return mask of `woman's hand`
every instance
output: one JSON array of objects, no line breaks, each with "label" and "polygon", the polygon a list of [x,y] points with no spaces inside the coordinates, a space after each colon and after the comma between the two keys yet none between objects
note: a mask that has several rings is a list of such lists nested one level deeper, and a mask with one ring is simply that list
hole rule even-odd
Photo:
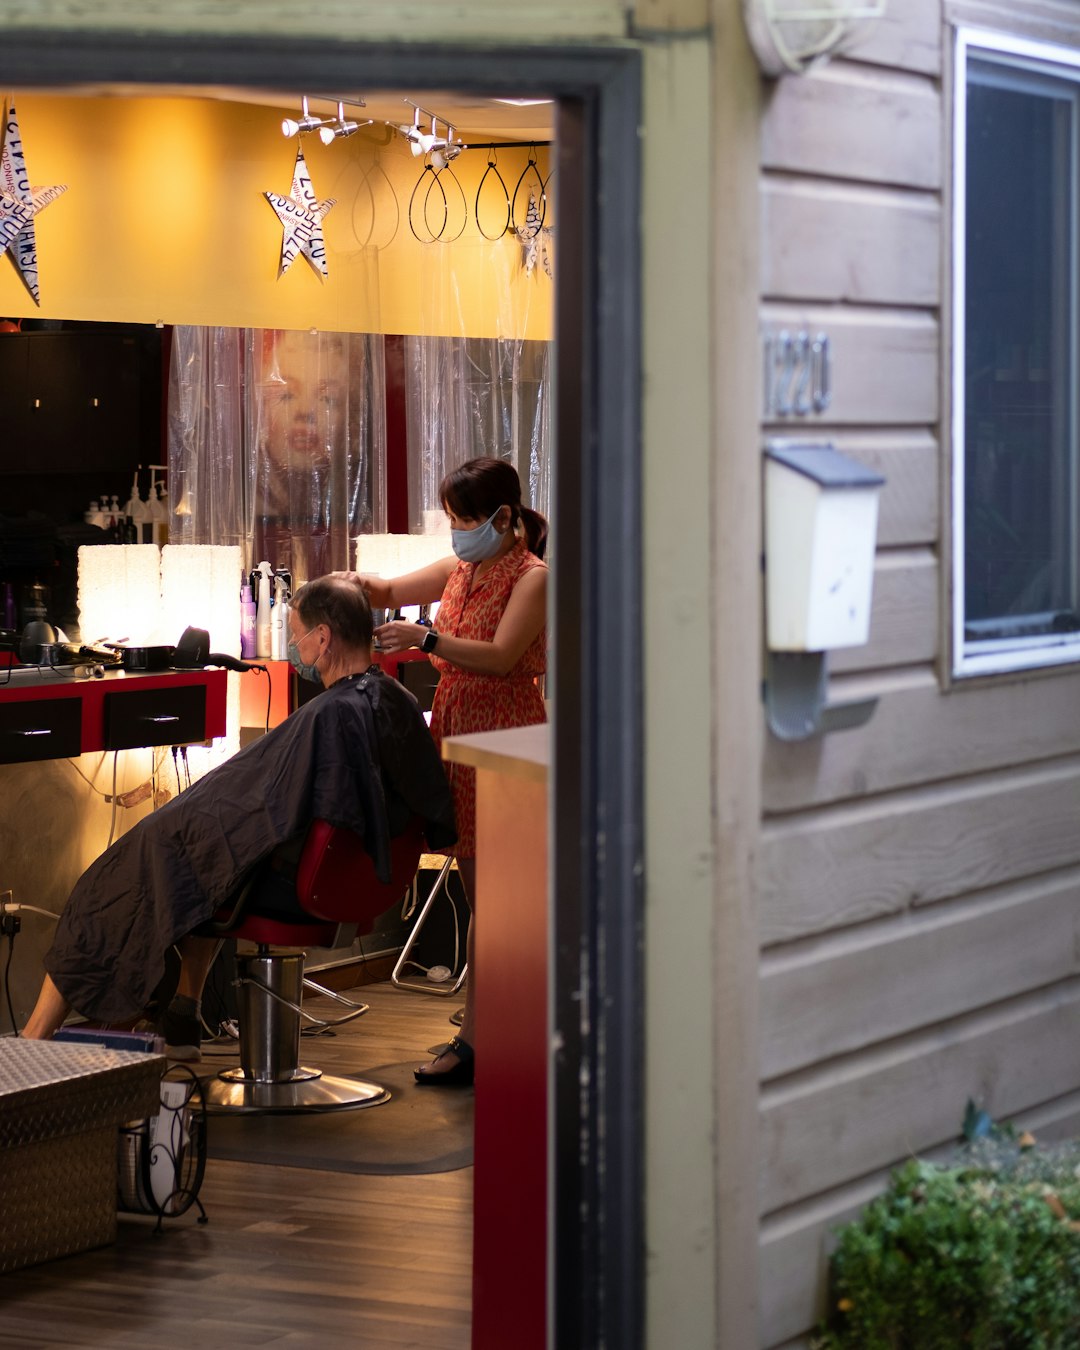
[{"label": "woman's hand", "polygon": [[375,629],[374,636],[380,650],[391,653],[404,651],[412,647],[418,646],[429,629],[425,626],[410,621],[396,620],[381,625]]},{"label": "woman's hand", "polygon": [[335,571],[329,575],[361,587],[365,593],[370,604],[375,607],[388,607],[392,602],[390,597],[391,583],[389,579],[360,573],[353,571]]}]

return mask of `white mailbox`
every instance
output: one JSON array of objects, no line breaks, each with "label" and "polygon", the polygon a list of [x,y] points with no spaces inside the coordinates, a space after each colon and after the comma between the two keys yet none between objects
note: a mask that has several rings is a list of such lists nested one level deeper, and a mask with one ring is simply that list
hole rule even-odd
[{"label": "white mailbox", "polygon": [[884,477],[826,444],[772,442],[766,448],[765,493],[765,546],[767,645],[772,652],[819,652],[866,643],[869,629],[879,495]]}]

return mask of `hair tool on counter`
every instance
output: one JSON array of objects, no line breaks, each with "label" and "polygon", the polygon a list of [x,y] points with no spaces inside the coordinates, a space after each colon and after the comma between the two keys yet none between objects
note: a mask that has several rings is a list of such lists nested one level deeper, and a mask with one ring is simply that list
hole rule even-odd
[{"label": "hair tool on counter", "polygon": [[16,655],[21,666],[38,668],[81,667],[90,664],[102,667],[118,663],[118,657],[111,652],[69,641],[63,630],[44,620],[32,619],[21,632],[0,627],[0,651]]},{"label": "hair tool on counter", "polygon": [[173,652],[173,669],[199,669],[209,666],[219,667],[238,672],[258,671],[266,673],[265,665],[245,661],[223,653],[216,653],[209,650],[209,631],[188,626],[185,630]]}]

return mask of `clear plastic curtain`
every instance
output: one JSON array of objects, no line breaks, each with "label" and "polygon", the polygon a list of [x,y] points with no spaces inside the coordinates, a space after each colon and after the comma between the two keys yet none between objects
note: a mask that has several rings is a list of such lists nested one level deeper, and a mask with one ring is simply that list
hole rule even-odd
[{"label": "clear plastic curtain", "polygon": [[244,430],[244,329],[180,326],[172,329],[168,413],[168,457],[171,512],[169,524],[171,541],[180,544],[244,545],[249,537],[242,470]]},{"label": "clear plastic curtain", "polygon": [[172,541],[195,544],[239,543],[246,570],[264,559],[293,573],[294,584],[351,564],[351,537],[362,531],[385,530],[385,385],[382,336],[373,334],[317,333],[261,329],[232,329],[174,328],[168,418]]},{"label": "clear plastic curtain", "polygon": [[486,455],[508,460],[519,470],[525,503],[550,517],[550,343],[528,340],[487,338],[410,337],[406,341],[406,394],[410,529],[423,530],[426,512],[442,513],[437,491],[444,474],[469,458]]}]

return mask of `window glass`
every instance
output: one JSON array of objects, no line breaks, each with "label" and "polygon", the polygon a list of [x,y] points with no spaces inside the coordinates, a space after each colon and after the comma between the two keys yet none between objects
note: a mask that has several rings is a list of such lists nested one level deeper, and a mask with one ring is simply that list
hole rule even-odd
[{"label": "window glass", "polygon": [[1052,74],[1028,58],[972,53],[967,62],[961,180],[963,228],[959,265],[963,270],[961,366],[956,397],[959,407],[958,524],[959,670],[981,670],[1080,658],[1076,504],[1076,153],[1077,83],[1070,73]]}]

